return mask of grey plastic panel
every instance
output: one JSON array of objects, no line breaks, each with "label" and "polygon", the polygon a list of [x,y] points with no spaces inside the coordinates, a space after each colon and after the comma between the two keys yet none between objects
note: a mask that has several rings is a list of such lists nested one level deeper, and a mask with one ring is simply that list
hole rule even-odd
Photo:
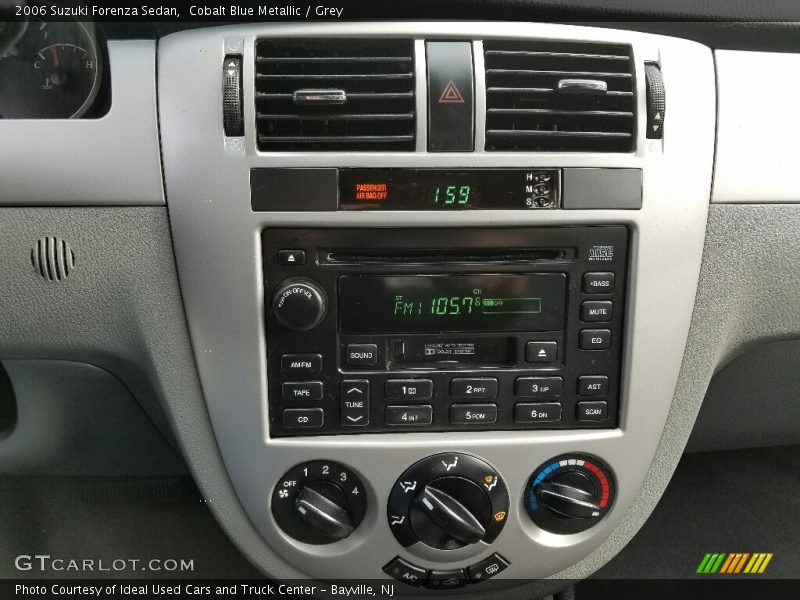
[{"label": "grey plastic panel", "polygon": [[[800,443],[800,356],[800,340],[787,340],[758,345],[739,355],[716,374],[711,382],[687,446],[687,451],[711,451],[795,444]],[[787,304],[796,301],[786,295]]]},{"label": "grey plastic panel", "polygon": [[155,426],[122,383],[107,371],[90,365],[73,362],[45,360],[10,360],[3,363],[15,392],[17,407],[17,423],[9,435],[0,441],[0,474],[121,476],[130,475],[181,475],[186,473],[186,468],[177,450]]},{"label": "grey plastic panel", "polygon": [[562,188],[562,205],[564,209],[618,209],[637,210],[642,207],[642,172],[638,169],[573,169],[564,169]]},{"label": "grey plastic panel", "polygon": [[154,41],[110,41],[108,45],[111,80],[111,109],[100,119],[0,120],[0,205],[76,206],[81,205],[162,205],[164,200],[159,149],[155,83],[155,59],[156,45]]},{"label": "grey plastic panel", "polygon": [[[795,75],[800,69],[800,54],[733,51],[715,51],[718,86],[718,126],[715,173],[712,202],[740,203],[800,202],[800,171],[797,167],[797,141],[800,136],[800,113],[797,109],[796,99],[800,93],[800,82]],[[668,102],[672,101],[672,95],[667,88]]]},{"label": "grey plastic panel", "polygon": [[[699,271],[710,191],[715,115],[714,73],[710,50],[691,42],[624,32],[520,23],[384,23],[376,24],[330,24],[230,27],[183,32],[163,38],[159,52],[159,86],[164,166],[177,259],[195,355],[216,437],[236,492],[264,543],[249,545],[233,529],[230,534],[271,577],[379,577],[381,566],[402,550],[391,535],[384,513],[389,487],[406,467],[428,454],[450,450],[470,452],[487,459],[503,473],[514,501],[507,526],[492,548],[512,561],[503,578],[584,577],[601,565],[633,535],[654,506],[680,456],[702,391],[675,408],[685,417],[663,442],[672,452],[659,449],[685,347]],[[587,224],[621,222],[633,230],[630,294],[620,429],[600,432],[471,433],[362,435],[356,438],[268,439],[265,346],[259,236],[262,227],[357,226],[363,227]],[[360,36],[381,37],[404,35],[421,38],[545,37],[551,39],[589,39],[634,43],[639,111],[644,111],[643,60],[659,60],[670,92],[670,112],[663,141],[645,140],[643,129],[637,136],[637,153],[612,155],[496,153],[471,153],[287,153],[258,153],[252,135],[245,138],[245,153],[227,155],[221,129],[218,76],[226,34],[244,37],[245,119],[253,123],[253,43],[258,35]],[[395,167],[615,167],[643,169],[643,210],[458,213],[253,213],[250,208],[248,171],[254,167],[390,166]],[[267,505],[275,479],[300,461],[328,456],[357,470],[367,485],[371,508],[355,535],[331,546],[312,547],[292,542],[276,528]],[[522,487],[534,466],[558,453],[576,450],[596,453],[611,464],[619,482],[619,501],[605,520],[589,532],[560,538],[538,529],[526,518],[521,502]],[[650,471],[659,451],[669,456]],[[225,506],[215,507],[226,526]],[[681,173],[681,187],[675,188],[675,173]],[[475,86],[480,95],[483,86],[479,75]]]}]

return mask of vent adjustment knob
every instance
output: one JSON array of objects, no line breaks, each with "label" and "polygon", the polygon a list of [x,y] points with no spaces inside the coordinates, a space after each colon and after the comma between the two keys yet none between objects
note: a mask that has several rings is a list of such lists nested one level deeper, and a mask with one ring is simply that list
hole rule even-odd
[{"label": "vent adjustment knob", "polygon": [[662,139],[665,113],[665,91],[662,73],[659,66],[654,63],[646,63],[645,67],[647,110],[646,138],[651,139]]},{"label": "vent adjustment knob", "polygon": [[317,326],[325,317],[327,309],[324,293],[315,282],[307,279],[289,279],[279,285],[274,294],[272,307],[275,318],[284,326],[292,330],[301,331],[309,330]]},{"label": "vent adjustment knob", "polygon": [[241,72],[241,56],[225,56],[223,64],[223,120],[224,132],[226,136],[233,137],[244,135],[244,129]]}]

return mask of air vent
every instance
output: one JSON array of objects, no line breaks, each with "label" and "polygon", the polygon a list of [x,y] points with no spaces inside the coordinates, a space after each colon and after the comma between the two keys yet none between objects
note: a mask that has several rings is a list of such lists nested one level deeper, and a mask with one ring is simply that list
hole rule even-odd
[{"label": "air vent", "polygon": [[262,39],[256,43],[256,95],[258,148],[269,151],[411,151],[415,149],[415,116],[413,44],[412,40],[294,39]]},{"label": "air vent", "polygon": [[633,63],[630,46],[587,43],[537,42],[484,42],[487,92],[486,135],[486,151],[576,151],[629,152],[633,149],[636,129]]}]

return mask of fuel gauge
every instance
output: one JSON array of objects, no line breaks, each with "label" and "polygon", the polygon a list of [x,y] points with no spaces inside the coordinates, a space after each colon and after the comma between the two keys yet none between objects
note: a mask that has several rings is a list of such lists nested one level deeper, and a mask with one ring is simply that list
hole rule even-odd
[{"label": "fuel gauge", "polygon": [[85,114],[95,101],[100,85],[102,69],[102,58],[95,35],[88,24],[76,21],[58,22],[34,21],[29,22],[26,32],[9,54],[0,60],[0,118],[76,118]]}]

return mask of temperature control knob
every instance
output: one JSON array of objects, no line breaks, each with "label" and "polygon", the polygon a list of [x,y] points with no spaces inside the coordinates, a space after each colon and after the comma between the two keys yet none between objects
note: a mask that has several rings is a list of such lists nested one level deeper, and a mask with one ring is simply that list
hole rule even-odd
[{"label": "temperature control knob", "polygon": [[528,513],[537,525],[548,531],[565,534],[583,531],[593,526],[609,511],[614,498],[614,483],[609,468],[595,457],[581,454],[566,454],[548,461],[535,470],[528,483],[525,504]]},{"label": "temperature control knob", "polygon": [[362,521],[366,512],[367,504],[361,481],[351,470],[336,462],[317,460],[297,465],[283,476],[274,489],[272,496],[272,511],[277,523],[286,534],[299,541],[312,544],[329,544],[349,537]]},{"label": "temperature control knob", "polygon": [[425,549],[454,550],[473,545],[479,552],[481,543],[488,544],[498,536],[506,522],[509,504],[507,489],[498,472],[484,460],[462,453],[446,453],[431,456],[418,462],[404,472],[393,487],[389,498],[387,515],[390,527],[396,539],[411,552],[426,553]]},{"label": "temperature control knob", "polygon": [[291,279],[283,282],[279,285],[274,294],[272,307],[275,317],[283,326],[296,331],[305,331],[316,327],[325,317],[327,310],[326,302],[324,293],[316,283],[307,279]]}]

